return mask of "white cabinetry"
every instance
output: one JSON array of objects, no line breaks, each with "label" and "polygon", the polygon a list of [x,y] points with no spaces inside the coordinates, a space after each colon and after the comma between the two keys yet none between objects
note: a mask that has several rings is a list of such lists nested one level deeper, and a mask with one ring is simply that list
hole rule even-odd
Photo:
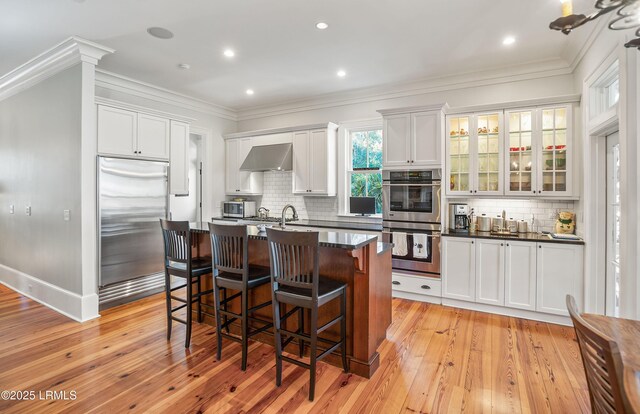
[{"label": "white cabinetry", "polygon": [[476,287],[476,302],[502,306],[504,303],[504,283],[505,269],[504,254],[505,256],[504,242],[500,240],[476,239],[476,259],[475,263]]},{"label": "white cabinetry", "polygon": [[535,311],[536,297],[536,244],[532,242],[510,241],[506,241],[505,260],[505,306],[527,310]]},{"label": "white cabinetry", "polygon": [[253,138],[247,137],[245,138],[229,139],[225,141],[226,155],[226,194],[233,195],[251,195],[262,194],[263,180],[263,172],[254,172],[240,171],[241,166],[252,147],[253,143]]},{"label": "white cabinetry", "polygon": [[583,282],[583,246],[543,243],[538,243],[537,254],[537,298],[536,311],[568,316],[566,305],[566,294],[573,294],[580,307],[581,303]]},{"label": "white cabinetry", "polygon": [[171,121],[170,161],[169,188],[171,195],[189,195],[189,179],[188,175],[189,169],[189,155],[188,151],[189,145],[189,125],[183,122],[175,121]]},{"label": "white cabinetry", "polygon": [[446,298],[482,304],[564,316],[568,316],[565,301],[566,294],[572,294],[580,304],[583,294],[583,245],[556,243],[537,243],[533,241],[521,241],[471,238],[443,237],[442,246],[442,297]]},{"label": "white cabinetry", "polygon": [[335,196],[337,183],[336,141],[337,137],[337,126],[329,123],[329,128],[293,132],[293,193],[300,195],[312,195]]},{"label": "white cabinetry", "polygon": [[443,111],[443,105],[428,107],[419,107],[377,111],[383,115],[383,168],[388,169],[396,168],[409,169],[413,167],[440,167],[442,163],[442,152],[441,148],[442,136],[442,125],[444,120]]},{"label": "white cabinetry", "polygon": [[475,265],[476,259],[475,240],[467,238],[442,237],[442,296],[448,298],[470,301],[475,301],[476,295],[476,269]]},{"label": "white cabinetry", "polygon": [[129,157],[169,160],[170,134],[170,121],[169,119],[108,106],[98,105],[98,152],[104,155],[119,155]]}]

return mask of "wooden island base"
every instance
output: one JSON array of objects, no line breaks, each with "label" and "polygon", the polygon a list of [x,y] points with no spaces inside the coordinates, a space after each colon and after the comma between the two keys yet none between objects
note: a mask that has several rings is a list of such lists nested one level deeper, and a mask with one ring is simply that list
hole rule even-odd
[{"label": "wooden island base", "polygon": [[[324,277],[347,283],[347,350],[350,372],[363,377],[370,378],[380,365],[378,349],[386,337],[386,331],[391,323],[392,308],[391,303],[391,249],[382,247],[375,239],[364,246],[353,249],[341,247],[320,247],[320,274]],[[269,266],[269,258],[266,240],[249,238],[249,260],[251,264]],[[209,233],[204,230],[192,231],[194,246],[194,255],[211,256]],[[320,308],[318,324],[321,325],[333,319],[339,312],[339,302],[335,300]],[[270,283],[253,290],[250,296],[250,306],[271,300]],[[339,340],[339,323],[322,332],[321,336],[331,340]],[[257,311],[254,315],[268,321],[272,321],[272,307],[268,306]],[[341,366],[339,351],[325,357],[324,361],[336,366]],[[269,331],[252,338],[273,345],[273,334]],[[297,318],[292,316],[286,329],[297,330]],[[292,343],[284,350],[295,354],[299,351],[297,344]],[[205,323],[215,326],[215,319],[206,315]],[[232,332],[239,332],[239,322],[231,327]],[[207,278],[205,288],[211,288],[212,279]],[[205,302],[213,307],[213,298],[206,298]],[[309,332],[309,327],[307,322],[304,332]],[[223,360],[225,355],[223,341]],[[255,327],[261,326],[256,323]]]}]

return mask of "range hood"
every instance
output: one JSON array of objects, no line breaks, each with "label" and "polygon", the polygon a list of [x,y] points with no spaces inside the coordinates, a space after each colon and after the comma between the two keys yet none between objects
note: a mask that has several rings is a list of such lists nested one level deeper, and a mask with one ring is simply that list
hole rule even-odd
[{"label": "range hood", "polygon": [[282,144],[275,144],[269,145],[253,146],[239,169],[242,171],[258,172],[269,171],[292,171],[292,143],[284,143]]}]

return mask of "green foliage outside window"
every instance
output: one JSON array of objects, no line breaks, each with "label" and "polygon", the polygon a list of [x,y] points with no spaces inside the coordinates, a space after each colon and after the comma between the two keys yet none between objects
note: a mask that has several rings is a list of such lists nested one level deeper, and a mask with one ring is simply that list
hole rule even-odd
[{"label": "green foliage outside window", "polygon": [[352,153],[352,170],[350,180],[351,192],[351,196],[363,196],[374,197],[376,202],[376,214],[382,213],[382,178],[380,170],[382,166],[382,130],[371,130],[369,131],[360,131],[351,133]]}]

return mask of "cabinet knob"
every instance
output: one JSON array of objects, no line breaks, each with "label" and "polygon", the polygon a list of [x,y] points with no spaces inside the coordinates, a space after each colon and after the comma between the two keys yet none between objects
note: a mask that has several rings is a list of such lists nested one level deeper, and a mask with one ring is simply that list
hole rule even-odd
[{"label": "cabinet knob", "polygon": [[407,163],[410,163],[410,160],[407,160]]},{"label": "cabinet knob", "polygon": [[539,246],[540,250],[542,247],[540,244]]},{"label": "cabinet knob", "polygon": [[510,246],[508,242],[507,245],[508,246]]},{"label": "cabinet knob", "polygon": [[392,284],[395,285],[399,285],[402,284],[398,281],[392,281]]},{"label": "cabinet knob", "polygon": [[543,191],[539,190],[538,193],[541,193]]},{"label": "cabinet knob", "polygon": [[411,163],[414,163],[414,160],[411,160]]},{"label": "cabinet knob", "polygon": [[503,242],[502,244],[501,242],[500,246],[504,246]]},{"label": "cabinet knob", "polygon": [[474,190],[474,193],[477,193],[477,190]]},{"label": "cabinet knob", "polygon": [[421,285],[422,290],[423,289],[429,290],[432,288],[428,285]]},{"label": "cabinet knob", "polygon": [[536,192],[534,189],[533,191],[534,195]]},{"label": "cabinet knob", "polygon": [[470,190],[471,195],[473,192],[473,190]]},{"label": "cabinet knob", "polygon": [[474,244],[474,241],[471,241],[471,244]]}]

